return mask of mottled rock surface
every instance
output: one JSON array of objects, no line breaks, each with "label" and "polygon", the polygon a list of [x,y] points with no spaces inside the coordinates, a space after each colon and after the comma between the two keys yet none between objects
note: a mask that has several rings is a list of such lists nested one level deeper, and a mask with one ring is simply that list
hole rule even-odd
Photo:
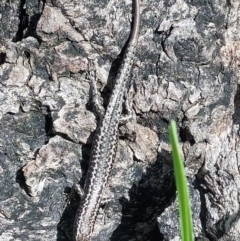
[{"label": "mottled rock surface", "polygon": [[[240,240],[240,170],[239,166],[240,154],[239,128],[240,120],[240,4],[238,0],[199,0],[151,1],[141,0],[141,21],[139,41],[130,78],[133,84],[133,119],[121,127],[117,155],[97,218],[92,241],[105,241],[141,241],[180,240],[177,203],[168,136],[168,126],[171,119],[176,119],[187,173],[192,203],[195,235],[196,240],[223,241]],[[79,181],[82,186],[86,175],[92,140],[98,121],[91,104],[91,85],[89,75],[89,61],[93,59],[97,74],[97,85],[100,90],[106,107],[131,28],[132,11],[131,0],[120,1],[12,0],[1,0],[0,5],[0,176],[0,241],[16,240],[49,241],[71,240],[73,222],[79,199],[75,196],[69,204],[67,196],[74,182]]]}]

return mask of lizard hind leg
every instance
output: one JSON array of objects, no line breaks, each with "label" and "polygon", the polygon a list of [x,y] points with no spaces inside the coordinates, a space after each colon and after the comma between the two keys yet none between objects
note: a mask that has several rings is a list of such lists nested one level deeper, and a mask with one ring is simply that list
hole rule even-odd
[{"label": "lizard hind leg", "polygon": [[134,89],[132,84],[131,84],[127,92],[127,89],[124,94],[124,96],[125,100],[123,104],[124,104],[125,115],[124,113],[120,118],[119,122],[121,125],[125,124],[133,118],[132,108],[133,98]]},{"label": "lizard hind leg", "polygon": [[72,202],[72,200],[74,200],[77,195],[78,198],[82,198],[84,194],[84,190],[83,189],[77,181],[75,181],[72,186],[70,193],[69,192],[65,201],[64,208],[65,210],[66,206]]},{"label": "lizard hind leg", "polygon": [[79,183],[75,182],[73,183],[75,184],[73,184],[71,192],[74,192],[74,194],[77,194],[80,198],[84,195],[84,191],[82,187],[81,187]]},{"label": "lizard hind leg", "polygon": [[93,62],[94,61],[90,61],[89,63],[89,67],[88,78],[90,79],[91,83],[91,100],[95,114],[101,119],[104,116],[105,110],[103,106],[103,100],[100,94],[100,92],[97,87],[97,75],[95,66]]}]

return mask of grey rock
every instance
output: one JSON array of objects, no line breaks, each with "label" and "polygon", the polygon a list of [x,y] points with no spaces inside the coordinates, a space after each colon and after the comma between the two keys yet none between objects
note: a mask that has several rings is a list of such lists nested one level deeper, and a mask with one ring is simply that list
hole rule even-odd
[{"label": "grey rock", "polygon": [[[120,128],[120,137],[117,155],[96,223],[93,240],[139,240],[180,240],[177,203],[168,135],[168,125],[171,119],[176,119],[192,202],[195,236],[196,240],[210,240],[231,241],[240,239],[239,202],[240,178],[239,171],[239,129],[240,103],[239,70],[240,50],[239,1],[211,1],[176,0],[172,1],[141,1],[141,30],[131,78],[134,87],[133,104],[133,120]],[[97,71],[98,86],[106,106],[119,65],[123,49],[130,32],[131,12],[131,1],[65,1],[1,0],[0,5],[0,169],[1,176],[0,223],[0,240],[71,240],[73,221],[79,200],[77,196],[68,204],[67,197],[75,180],[83,185],[93,136],[99,119],[94,116],[91,104],[90,83],[88,76],[89,60],[94,60]]]}]

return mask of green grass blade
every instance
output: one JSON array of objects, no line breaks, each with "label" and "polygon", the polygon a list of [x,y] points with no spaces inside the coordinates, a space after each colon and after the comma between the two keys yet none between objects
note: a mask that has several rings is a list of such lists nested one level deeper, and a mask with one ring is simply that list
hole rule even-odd
[{"label": "green grass blade", "polygon": [[176,186],[178,194],[179,205],[180,215],[180,219],[181,233],[182,241],[194,241],[193,228],[191,210],[189,195],[187,184],[187,179],[185,173],[183,162],[181,157],[178,139],[177,131],[176,122],[172,120],[169,129],[170,138],[170,142],[172,147],[172,154],[174,171]]}]

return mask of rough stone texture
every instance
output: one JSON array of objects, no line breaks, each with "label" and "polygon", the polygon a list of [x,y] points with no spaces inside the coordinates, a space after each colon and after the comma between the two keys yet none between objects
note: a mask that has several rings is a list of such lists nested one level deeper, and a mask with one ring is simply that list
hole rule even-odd
[{"label": "rough stone texture", "polygon": [[[133,107],[134,116],[132,121],[120,128],[120,137],[117,155],[93,233],[93,240],[130,241],[180,240],[177,203],[168,137],[168,125],[171,118],[177,121],[192,201],[195,236],[196,240],[223,241],[240,240],[240,210],[239,206],[240,174],[239,170],[240,148],[239,134],[240,114],[240,4],[238,0],[198,0],[152,1],[141,0],[141,28],[138,47],[131,76],[134,88]],[[71,240],[72,225],[79,200],[76,196],[69,204],[67,197],[74,182],[80,180],[80,185],[84,183],[92,140],[98,119],[94,116],[90,97],[89,60],[94,60],[97,71],[97,80],[106,106],[110,94],[112,82],[119,67],[125,45],[130,32],[131,12],[131,0],[120,1],[12,0],[1,0],[0,5],[0,159],[1,187],[0,204],[0,241],[15,240]]]}]

